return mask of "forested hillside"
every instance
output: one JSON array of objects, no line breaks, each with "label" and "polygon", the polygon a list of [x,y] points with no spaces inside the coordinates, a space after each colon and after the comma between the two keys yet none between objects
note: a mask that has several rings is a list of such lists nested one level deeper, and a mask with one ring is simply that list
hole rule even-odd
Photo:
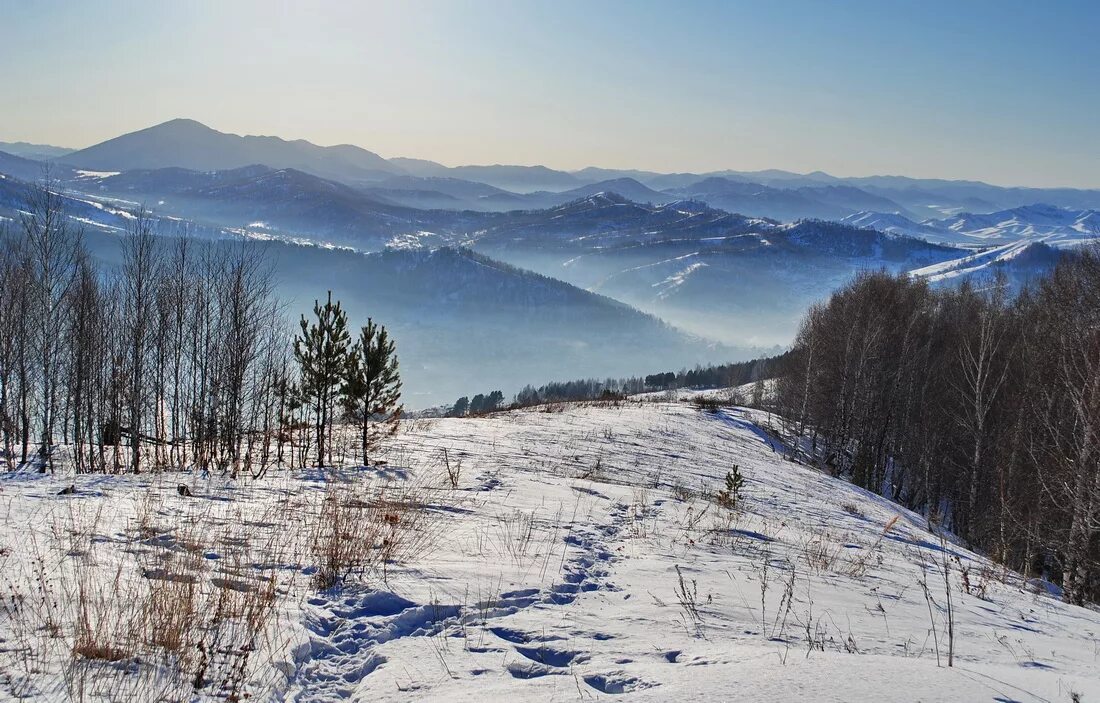
[{"label": "forested hillside", "polygon": [[1017,297],[1009,295],[1002,280],[984,288],[932,289],[922,280],[876,273],[862,275],[807,313],[779,386],[779,408],[818,466],[927,514],[930,522],[952,529],[1011,568],[1060,583],[1069,602],[1080,603],[1100,597],[1100,344],[1100,252],[1086,249],[1062,262],[1049,277]]}]

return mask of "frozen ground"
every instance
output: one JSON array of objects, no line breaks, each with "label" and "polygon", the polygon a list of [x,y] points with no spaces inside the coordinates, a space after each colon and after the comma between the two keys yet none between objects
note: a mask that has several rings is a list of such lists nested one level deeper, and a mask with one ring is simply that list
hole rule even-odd
[{"label": "frozen ground", "polygon": [[[5,599],[23,605],[0,610],[0,698],[133,700],[211,698],[291,701],[380,700],[593,700],[620,694],[635,700],[842,701],[1100,701],[1100,612],[1070,606],[927,531],[923,518],[786,459],[750,410],[705,413],[686,403],[652,400],[618,405],[567,405],[474,418],[413,421],[387,452],[385,468],[276,474],[255,482],[197,476],[130,477],[5,475],[0,481],[0,561]],[[385,524],[411,525],[385,574],[376,563],[335,589],[316,590],[316,541],[326,497],[340,491],[369,499],[384,487],[406,507],[400,515],[383,511]],[[236,614],[188,633],[188,647],[156,646],[111,630],[141,609],[143,626],[177,606],[180,599],[155,600],[163,584],[193,584],[194,618],[209,619],[211,593]],[[732,511],[712,499],[734,464],[745,477],[742,499]],[[101,631],[96,640],[126,642],[118,651],[75,646]],[[948,667],[948,627],[954,630],[953,667]],[[178,483],[188,484],[194,496],[178,496]],[[78,606],[98,595],[111,602]]]}]

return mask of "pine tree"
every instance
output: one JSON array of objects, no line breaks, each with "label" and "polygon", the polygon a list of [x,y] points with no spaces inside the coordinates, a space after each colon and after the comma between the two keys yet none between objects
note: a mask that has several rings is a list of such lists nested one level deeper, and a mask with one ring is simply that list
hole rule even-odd
[{"label": "pine tree", "polygon": [[732,470],[728,472],[725,478],[725,485],[724,489],[720,489],[717,494],[717,501],[721,506],[732,510],[736,508],[741,496],[741,490],[744,483],[744,479],[739,469],[739,465],[733,465]]},{"label": "pine tree", "polygon": [[368,317],[367,325],[361,329],[360,338],[352,350],[344,389],[349,409],[356,415],[362,415],[361,444],[364,464],[369,465],[369,453],[383,437],[395,435],[403,407],[399,405],[401,386],[394,341],[389,338],[385,327],[374,323],[372,319]]},{"label": "pine tree", "polygon": [[454,417],[464,417],[467,413],[470,406],[470,402],[468,396],[462,396],[453,404],[450,415]]},{"label": "pine tree", "polygon": [[469,405],[469,414],[474,415],[479,414],[485,410],[486,404],[486,398],[484,394],[479,393],[472,398]]},{"label": "pine tree", "polygon": [[296,336],[294,342],[294,352],[300,368],[300,390],[302,398],[308,403],[314,413],[317,448],[318,466],[325,467],[326,432],[330,432],[334,406],[339,398],[347,372],[351,342],[347,326],[347,317],[338,300],[334,304],[329,290],[327,301],[323,306],[315,301],[314,312],[317,322],[311,325],[304,315],[300,319],[301,334]]}]

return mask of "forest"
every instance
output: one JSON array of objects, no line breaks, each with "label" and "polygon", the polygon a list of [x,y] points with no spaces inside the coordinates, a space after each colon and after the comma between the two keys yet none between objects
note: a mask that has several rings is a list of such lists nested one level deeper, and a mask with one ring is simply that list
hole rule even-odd
[{"label": "forest", "polygon": [[1003,280],[933,289],[923,281],[880,273],[865,273],[807,312],[778,383],[777,408],[817,466],[927,515],[930,526],[951,530],[1005,566],[1061,585],[1066,601],[1079,604],[1100,596],[1100,250],[1088,249],[1066,258],[1048,277],[1018,295],[1009,295]]}]

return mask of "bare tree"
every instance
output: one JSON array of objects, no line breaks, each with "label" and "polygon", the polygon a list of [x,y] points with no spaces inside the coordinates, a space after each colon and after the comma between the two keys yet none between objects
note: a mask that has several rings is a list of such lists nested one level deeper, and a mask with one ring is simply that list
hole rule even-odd
[{"label": "bare tree", "polygon": [[126,326],[125,335],[127,351],[129,387],[127,401],[129,412],[129,426],[131,470],[137,474],[141,469],[141,446],[147,405],[149,400],[146,389],[147,378],[147,356],[149,352],[151,334],[150,329],[154,319],[154,306],[159,262],[155,237],[152,231],[152,222],[147,212],[141,210],[131,221],[123,246],[123,262],[121,270],[125,305],[124,321]]}]

